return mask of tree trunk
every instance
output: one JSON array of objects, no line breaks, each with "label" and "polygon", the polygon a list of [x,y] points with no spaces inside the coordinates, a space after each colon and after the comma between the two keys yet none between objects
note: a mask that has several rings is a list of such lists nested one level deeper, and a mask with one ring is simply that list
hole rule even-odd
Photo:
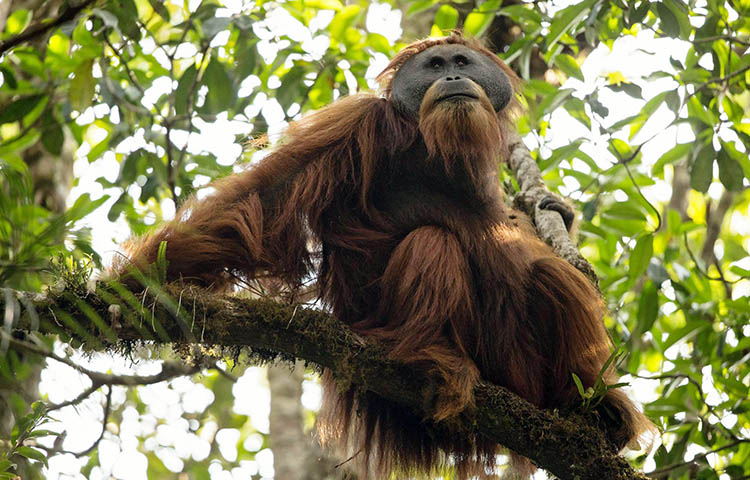
[{"label": "tree trunk", "polygon": [[312,438],[303,432],[303,411],[301,403],[302,387],[304,368],[301,363],[297,362],[292,369],[284,365],[273,365],[268,368],[268,378],[271,394],[270,429],[270,442],[274,457],[274,479],[279,480],[299,480],[305,469],[305,463],[308,453],[308,448],[312,443]]},{"label": "tree trunk", "polygon": [[[46,208],[52,213],[61,214],[66,210],[66,198],[72,186],[73,149],[69,142],[65,142],[60,157],[56,157],[46,151],[41,142],[37,142],[20,154],[29,169],[33,181],[35,203]],[[16,415],[28,413],[13,406],[19,403],[13,400],[21,397],[26,407],[39,398],[38,386],[42,370],[45,364],[44,359],[34,355],[18,353],[18,371],[13,371],[13,379],[0,383],[0,439],[8,439],[16,420]],[[4,29],[8,14],[19,9],[29,9],[33,15],[32,23],[54,16],[62,4],[61,0],[17,0],[0,2],[0,32]],[[40,469],[17,456],[14,460],[18,465],[16,470],[22,480],[42,479]],[[43,35],[27,43],[44,53],[48,36]]]},{"label": "tree trunk", "polygon": [[270,442],[274,457],[274,479],[279,480],[325,480],[354,479],[353,475],[347,472],[344,467],[336,467],[338,462],[327,454],[320,446],[313,432],[304,432],[304,409],[301,401],[304,372],[304,363],[297,361],[292,369],[287,365],[273,365],[268,367],[268,377],[271,393],[270,434]]}]

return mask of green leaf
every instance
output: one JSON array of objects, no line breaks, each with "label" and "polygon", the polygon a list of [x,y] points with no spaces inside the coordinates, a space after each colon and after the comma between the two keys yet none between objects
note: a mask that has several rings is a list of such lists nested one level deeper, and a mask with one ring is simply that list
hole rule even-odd
[{"label": "green leaf", "polygon": [[169,21],[170,19],[170,15],[168,10],[164,4],[164,2],[160,0],[149,0],[149,3],[156,13],[160,15],[164,20]]},{"label": "green leaf", "polygon": [[0,72],[2,73],[3,79],[4,84],[7,84],[10,89],[15,90],[18,86],[17,82],[13,73],[10,69],[5,66],[0,65]]},{"label": "green leaf", "polygon": [[97,8],[93,8],[91,11],[93,15],[97,16],[103,21],[105,26],[115,29],[119,31],[118,24],[118,20],[116,16],[108,11]]},{"label": "green leaf", "polygon": [[119,218],[120,214],[124,211],[129,207],[131,202],[130,197],[127,193],[120,194],[120,196],[110,208],[107,217],[111,222],[115,222]]},{"label": "green leaf", "polygon": [[343,4],[337,0],[308,0],[304,2],[305,7],[320,9],[339,11],[344,8]]},{"label": "green leaf", "polygon": [[659,311],[658,292],[658,286],[650,280],[645,283],[640,295],[638,305],[638,313],[637,317],[638,321],[636,331],[640,334],[650,331],[654,323],[658,316]]},{"label": "green leaf", "polygon": [[48,466],[47,459],[45,455],[40,451],[30,447],[26,446],[19,446],[15,451],[15,453],[24,457],[41,462],[46,466]]},{"label": "green leaf", "polygon": [[554,166],[557,166],[561,161],[574,159],[580,151],[581,140],[577,140],[553,150],[551,155],[546,159],[538,159],[539,168],[544,172]]},{"label": "green leaf", "polygon": [[677,17],[669,7],[664,2],[657,2],[656,6],[661,28],[667,36],[674,37],[678,37],[680,33],[680,26]]},{"label": "green leaf", "polygon": [[257,42],[257,39],[249,38],[251,36],[244,32],[240,34],[235,51],[235,60],[236,64],[235,73],[235,77],[239,83],[248,76],[254,73],[255,69],[258,64],[258,55],[256,46]]},{"label": "green leaf", "polygon": [[664,167],[665,165],[675,163],[681,160],[687,156],[693,147],[693,143],[686,143],[684,144],[678,144],[661,156],[654,164],[652,168],[652,175],[659,177],[663,176]]},{"label": "green leaf", "polygon": [[643,0],[639,6],[635,8],[629,16],[629,21],[631,25],[636,23],[640,23],[644,19],[648,13],[650,6],[650,2],[647,0]]},{"label": "green leaf", "polygon": [[102,156],[109,148],[110,134],[106,134],[108,135],[101,141],[94,145],[86,156],[89,162],[93,162]]},{"label": "green leaf", "polygon": [[84,61],[74,70],[70,88],[70,99],[72,107],[76,110],[81,113],[91,104],[95,91],[95,83],[92,72],[94,60],[90,59]]},{"label": "green leaf", "polygon": [[632,97],[638,99],[643,99],[642,91],[641,87],[636,84],[624,82],[619,84],[609,84],[605,86],[615,92],[623,92]]},{"label": "green leaf", "polygon": [[600,369],[597,376],[597,381],[602,381],[605,374],[609,369],[611,365],[618,366],[621,360],[625,353],[622,345],[621,345],[611,352],[609,356]]},{"label": "green leaf", "polygon": [[458,11],[450,5],[445,4],[440,7],[435,14],[434,23],[437,27],[443,30],[450,30],[455,28],[457,24],[459,16]]},{"label": "green leaf", "polygon": [[27,438],[35,438],[49,436],[58,436],[61,434],[58,432],[56,432],[48,430],[43,429],[39,429],[33,431],[28,434]]},{"label": "green leaf", "polygon": [[387,38],[382,35],[375,33],[368,33],[366,41],[367,45],[375,50],[379,52],[390,56],[393,52],[393,48]]},{"label": "green leaf", "polygon": [[525,32],[531,32],[537,29],[541,26],[542,18],[539,12],[529,6],[529,4],[518,4],[514,5],[509,5],[504,7],[500,10],[499,15],[508,16],[516,23],[522,26]]},{"label": "green leaf", "polygon": [[685,5],[682,1],[672,0],[663,0],[663,2],[672,12],[678,24],[678,28],[679,36],[683,39],[688,39],[691,33],[692,29],[688,15],[688,11]]},{"label": "green leaf", "polygon": [[645,273],[653,253],[653,234],[647,234],[638,239],[631,253],[629,263],[629,269],[628,274],[631,279],[636,279]]},{"label": "green leaf", "polygon": [[484,2],[476,8],[467,16],[463,26],[463,31],[475,37],[479,37],[488,29],[498,12],[503,0],[489,0]]},{"label": "green leaf", "polygon": [[688,118],[696,118],[705,124],[712,128],[716,122],[711,112],[707,111],[701,103],[697,96],[692,96],[687,100],[688,112]]},{"label": "green leaf", "polygon": [[629,139],[632,139],[640,130],[647,121],[650,118],[666,99],[668,92],[662,92],[647,102],[643,107],[635,120],[630,123],[630,132]]},{"label": "green leaf", "polygon": [[308,70],[300,64],[295,64],[281,79],[281,84],[277,91],[276,98],[283,108],[286,109],[296,100],[295,96],[299,93],[299,86]]},{"label": "green leaf", "polygon": [[310,103],[312,108],[320,108],[332,102],[333,100],[333,79],[328,71],[325,71],[320,74],[311,88],[309,94]]},{"label": "green leaf", "polygon": [[549,33],[546,38],[547,44],[548,50],[565,34],[569,32],[580,23],[583,18],[587,15],[591,7],[597,0],[585,0],[582,2],[574,4],[558,12],[555,16],[550,26]]},{"label": "green leaf", "polygon": [[136,21],[139,17],[136,5],[133,0],[107,0],[104,6],[104,10],[110,12],[117,17],[119,30],[127,36],[136,41],[140,40],[141,36],[140,27]]},{"label": "green leaf", "polygon": [[213,39],[214,36],[223,30],[225,30],[231,21],[231,18],[227,17],[214,17],[208,19],[202,23],[201,27],[202,27],[204,37],[207,39]]},{"label": "green leaf", "polygon": [[616,138],[612,138],[610,141],[609,147],[608,149],[620,160],[628,159],[631,156],[632,150],[631,146],[626,142],[620,139]]},{"label": "green leaf", "polygon": [[735,147],[733,142],[726,142],[720,139],[721,148],[730,156],[737,162],[741,165],[745,177],[750,178],[750,160],[746,152],[741,152]]},{"label": "green leaf", "polygon": [[9,35],[16,35],[22,32],[29,24],[32,18],[31,12],[27,9],[18,9],[8,16],[5,23],[4,34]]},{"label": "green leaf", "polygon": [[722,106],[724,111],[732,122],[739,123],[742,121],[744,115],[744,111],[743,107],[736,102],[728,95],[724,95],[722,99]]},{"label": "green leaf", "polygon": [[644,221],[646,220],[646,216],[638,204],[626,202],[618,202],[606,209],[606,210],[602,213],[609,217],[627,220],[633,220]]},{"label": "green leaf", "polygon": [[338,42],[344,42],[344,32],[355,23],[361,11],[361,7],[357,5],[348,5],[335,15],[329,26],[329,30],[332,38]]},{"label": "green leaf", "polygon": [[554,64],[561,70],[569,77],[575,78],[583,81],[584,78],[579,66],[573,57],[569,55],[565,54],[558,54],[554,60]]},{"label": "green leaf", "polygon": [[75,201],[74,205],[65,212],[66,218],[70,221],[75,221],[80,219],[92,212],[97,208],[108,200],[109,196],[105,195],[96,200],[91,200],[89,193],[84,193]]},{"label": "green leaf", "polygon": [[53,114],[48,110],[43,121],[43,134],[41,138],[43,145],[47,151],[53,155],[58,156],[61,154],[64,140],[64,134],[62,126],[55,118]]},{"label": "green leaf", "polygon": [[740,164],[731,157],[724,148],[723,148],[718,151],[717,159],[719,170],[719,178],[722,184],[730,191],[741,191],[743,186],[744,173]]},{"label": "green leaf", "polygon": [[412,16],[412,15],[426,10],[430,8],[434,5],[440,1],[438,0],[420,0],[413,3],[409,8],[406,13],[407,16]]},{"label": "green leaf", "polygon": [[565,102],[564,107],[569,114],[588,128],[591,128],[591,121],[585,109],[585,104],[582,100],[575,97],[571,97]]},{"label": "green leaf", "polygon": [[0,158],[8,159],[7,155],[11,153],[20,152],[28,148],[39,140],[40,133],[33,128],[29,133],[17,139],[4,144],[0,145]]},{"label": "green leaf", "polygon": [[167,279],[168,261],[166,257],[167,241],[160,241],[158,248],[156,265],[157,271],[157,281],[161,284],[165,284]]},{"label": "green leaf", "polygon": [[208,86],[208,92],[206,95],[205,102],[201,109],[202,113],[216,113],[224,111],[228,109],[233,105],[235,98],[235,92],[233,83],[223,64],[215,57],[213,57],[206,68],[202,80],[202,84]]},{"label": "green leaf", "polygon": [[729,270],[735,274],[742,277],[750,277],[750,270],[742,268],[736,265],[731,265],[733,266],[730,266]]},{"label": "green leaf", "polygon": [[573,380],[576,386],[581,397],[584,398],[585,394],[585,390],[583,386],[582,382],[578,376],[574,373],[572,373]]},{"label": "green leaf", "polygon": [[187,113],[188,101],[188,97],[192,94],[193,99],[197,89],[194,84],[197,76],[197,69],[194,63],[184,71],[178,82],[178,85],[174,93],[174,107],[177,115],[184,115]]},{"label": "green leaf", "polygon": [[672,90],[667,93],[665,100],[666,104],[672,113],[677,114],[681,106],[679,95],[676,90]]},{"label": "green leaf", "polygon": [[546,96],[538,105],[535,114],[536,112],[537,121],[541,120],[542,116],[553,111],[557,108],[571,96],[574,90],[569,88],[559,89],[555,94]]},{"label": "green leaf", "polygon": [[20,98],[12,102],[0,111],[0,124],[14,122],[20,120],[34,109],[45,97],[46,95],[38,94]]},{"label": "green leaf", "polygon": [[713,178],[713,162],[716,155],[712,146],[710,145],[704,145],[696,154],[690,171],[691,177],[691,187],[697,191],[705,193],[710,185]]}]

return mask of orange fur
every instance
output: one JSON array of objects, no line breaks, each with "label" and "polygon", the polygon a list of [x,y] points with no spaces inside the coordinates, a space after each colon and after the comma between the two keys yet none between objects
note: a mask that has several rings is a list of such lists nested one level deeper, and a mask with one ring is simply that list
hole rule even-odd
[{"label": "orange fur", "polygon": [[[414,43],[396,56],[381,76],[385,99],[368,93],[349,96],[292,124],[278,147],[250,170],[214,183],[215,193],[204,200],[187,202],[175,220],[130,245],[132,263],[141,267],[155,261],[160,241],[167,241],[168,279],[181,278],[220,290],[232,285],[235,279],[270,274],[294,286],[316,274],[324,300],[339,319],[363,335],[389,345],[392,358],[438,374],[444,380],[432,418],[424,419],[368,391],[339,391],[330,371],[324,375],[325,400],[321,417],[322,437],[344,446],[381,479],[393,471],[408,474],[437,472],[451,463],[460,479],[491,475],[498,446],[479,435],[431,437],[424,429],[425,423],[439,422],[473,406],[472,389],[479,378],[507,387],[540,407],[553,408],[578,402],[578,393],[570,375],[575,372],[588,387],[593,384],[612,347],[601,320],[603,304],[589,280],[538,239],[528,223],[512,221],[496,180],[496,159],[507,153],[504,141],[514,106],[495,114],[486,97],[478,103],[444,105],[426,94],[418,124],[399,113],[388,99],[394,73],[413,55],[437,44],[464,44],[487,55],[517,84],[517,78],[496,56],[473,41],[456,35]],[[622,391],[609,391],[605,404],[619,416],[613,437],[623,446],[649,425]],[[617,376],[609,370],[605,379],[613,383]],[[528,463],[516,462],[521,470],[528,470]]]}]

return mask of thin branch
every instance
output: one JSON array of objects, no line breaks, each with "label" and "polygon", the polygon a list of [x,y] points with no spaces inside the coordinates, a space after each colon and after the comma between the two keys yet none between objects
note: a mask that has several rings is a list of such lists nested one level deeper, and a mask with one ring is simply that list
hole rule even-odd
[{"label": "thin branch", "polygon": [[47,411],[53,411],[58,410],[64,408],[68,406],[73,406],[77,405],[90,396],[102,386],[98,384],[92,384],[90,387],[83,391],[83,392],[73,399],[59,403],[53,404],[48,407]]},{"label": "thin branch", "polygon": [[[646,197],[643,193],[640,187],[637,183],[630,169],[628,164],[630,160],[621,162],[632,184],[640,196],[647,204],[657,216],[657,224],[652,233],[656,233],[661,229],[662,223],[662,219],[661,215],[659,211]],[[640,150],[643,144],[637,146],[635,151],[630,157],[631,161]],[[617,152],[617,150],[613,148],[613,151]],[[619,153],[618,156],[619,159]]]},{"label": "thin branch", "polygon": [[[187,97],[186,113],[187,121],[187,134],[185,147],[180,150],[177,159],[173,161],[172,158],[170,134],[172,119],[168,119],[164,122],[167,128],[167,135],[165,143],[167,148],[167,167],[168,181],[172,197],[178,209],[180,205],[179,199],[175,192],[177,173],[183,163],[188,150],[187,144],[194,129],[193,121],[194,103],[194,99],[197,87],[201,82],[208,63],[209,52],[211,48],[208,41],[202,50],[200,64],[196,65],[196,75],[190,88]],[[170,112],[174,109],[170,106]]]},{"label": "thin branch", "polygon": [[39,355],[55,360],[72,368],[89,377],[92,382],[91,393],[103,385],[119,385],[123,386],[148,385],[171,379],[180,376],[191,375],[201,370],[200,366],[190,366],[180,362],[163,362],[161,373],[146,376],[136,375],[118,375],[106,374],[90,370],[77,364],[68,358],[59,356],[53,352],[21,340],[17,340],[4,330],[0,330],[0,335],[3,339],[8,341],[10,346],[18,350]]},{"label": "thin branch", "polygon": [[[172,123],[171,119],[167,118],[164,122],[166,130],[165,143],[167,159],[167,181],[171,197],[177,207],[178,205],[178,197],[176,191],[176,181],[177,175],[174,173],[179,170],[179,165],[175,165],[174,163],[171,139]],[[189,25],[184,28],[180,38],[171,52],[167,52],[163,44],[158,44],[159,48],[164,52],[168,59],[170,64],[170,77],[175,80],[175,56],[179,46],[184,40],[188,31],[191,29],[192,25]],[[169,114],[171,115],[175,108],[175,95],[173,93],[169,95]],[[180,164],[183,157],[180,154]],[[192,114],[192,110],[188,113]],[[183,150],[187,149],[187,146]]]},{"label": "thin branch", "polygon": [[[717,413],[713,406],[707,402],[701,383],[697,380],[693,378],[688,374],[677,373],[675,374],[665,374],[653,376],[646,376],[635,374],[630,374],[634,377],[647,380],[653,380],[676,379],[674,380],[684,379],[694,386],[699,395],[701,404],[704,405],[709,413],[720,419],[723,417]],[[727,436],[733,440],[747,440],[736,435],[736,434],[719,423],[720,428]],[[705,421],[704,416],[699,413],[698,411],[697,416]]]},{"label": "thin branch", "polygon": [[23,32],[3,42],[0,42],[0,56],[10,49],[25,42],[35,38],[75,18],[80,12],[93,3],[96,0],[84,0],[80,5],[67,8],[59,17],[48,22],[42,21],[28,28]]},{"label": "thin branch", "polygon": [[704,269],[699,261],[691,249],[689,245],[688,237],[687,232],[683,232],[683,239],[686,251],[693,262],[696,268],[701,275],[708,280],[713,281],[717,281],[726,282],[732,284],[742,281],[745,277],[741,277],[736,280],[732,281],[727,280],[721,277],[714,277],[709,274],[707,270]]},{"label": "thin branch", "polygon": [[111,42],[108,37],[108,32],[106,31],[101,35],[105,42],[110,48],[123,66],[132,84],[144,95],[145,91],[138,81],[134,73],[130,68],[127,62],[123,57],[119,51]]},{"label": "thin branch", "polygon": [[87,455],[93,451],[99,444],[103,438],[106,431],[107,422],[110,414],[111,408],[112,388],[110,385],[107,392],[105,404],[103,409],[102,428],[100,434],[97,439],[93,442],[91,446],[84,450],[73,454],[75,456],[78,458]]},{"label": "thin branch", "polygon": [[750,442],[750,439],[739,439],[725,445],[709,451],[694,456],[691,460],[678,463],[648,472],[646,475],[650,477],[655,476],[659,476],[685,466],[691,465],[699,459],[705,458],[709,455],[737,446],[737,445]]},{"label": "thin branch", "polygon": [[716,35],[707,37],[692,39],[692,43],[696,44],[701,43],[712,42],[718,40],[726,40],[730,42],[736,43],[747,46],[750,46],[750,41],[744,40],[739,38],[735,36],[727,35]]}]

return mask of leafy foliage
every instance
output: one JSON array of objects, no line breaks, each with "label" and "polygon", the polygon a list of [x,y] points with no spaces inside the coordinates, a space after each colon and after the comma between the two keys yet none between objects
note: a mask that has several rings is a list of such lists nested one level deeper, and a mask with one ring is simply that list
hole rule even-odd
[{"label": "leafy foliage", "polygon": [[[560,8],[550,2],[446,2],[421,0],[404,2],[405,27],[419,30],[414,35],[437,34],[453,28],[493,39],[500,54],[524,79],[525,115],[519,119],[519,130],[534,145],[548,185],[577,203],[582,213],[580,249],[599,273],[601,290],[611,312],[605,321],[627,357],[620,368],[631,373],[631,388],[646,400],[645,411],[665,431],[652,455],[633,456],[633,462],[670,479],[746,478],[750,473],[750,253],[748,178],[750,174],[750,4],[746,0],[582,1]],[[253,154],[240,148],[249,139],[275,133],[301,112],[322,107],[342,95],[368,88],[372,62],[389,57],[403,45],[370,24],[375,7],[364,2],[315,1],[259,2],[233,10],[213,0],[194,3],[122,0],[91,3],[74,19],[40,34],[41,44],[21,43],[4,50],[0,62],[0,277],[3,286],[34,291],[56,283],[48,263],[60,253],[75,259],[97,255],[90,245],[90,231],[75,224],[96,209],[141,235],[210,180],[232,173],[232,163],[251,161]],[[230,460],[214,448],[199,460],[182,456],[177,464],[153,449],[140,448],[148,458],[148,478],[168,477],[179,466],[193,478],[208,478],[209,461],[231,470],[269,446],[247,416],[232,413],[231,382],[210,374],[200,381],[213,392],[213,401],[201,412],[180,414],[196,437],[211,424],[239,431],[237,456]],[[103,172],[61,215],[35,204],[29,153],[38,148],[57,157],[73,144],[79,168]],[[30,31],[40,20],[31,11],[17,9],[8,17],[0,44]],[[129,408],[141,413],[150,408],[137,388],[112,406],[117,419]],[[29,435],[14,451],[35,460]],[[0,364],[0,373],[11,375],[11,351]],[[156,438],[155,430],[138,437],[141,446]],[[584,403],[596,402],[596,392],[583,392]],[[95,455],[83,473],[99,468]],[[99,167],[118,164],[116,175]],[[16,421],[17,431],[26,431],[25,419]]]}]

